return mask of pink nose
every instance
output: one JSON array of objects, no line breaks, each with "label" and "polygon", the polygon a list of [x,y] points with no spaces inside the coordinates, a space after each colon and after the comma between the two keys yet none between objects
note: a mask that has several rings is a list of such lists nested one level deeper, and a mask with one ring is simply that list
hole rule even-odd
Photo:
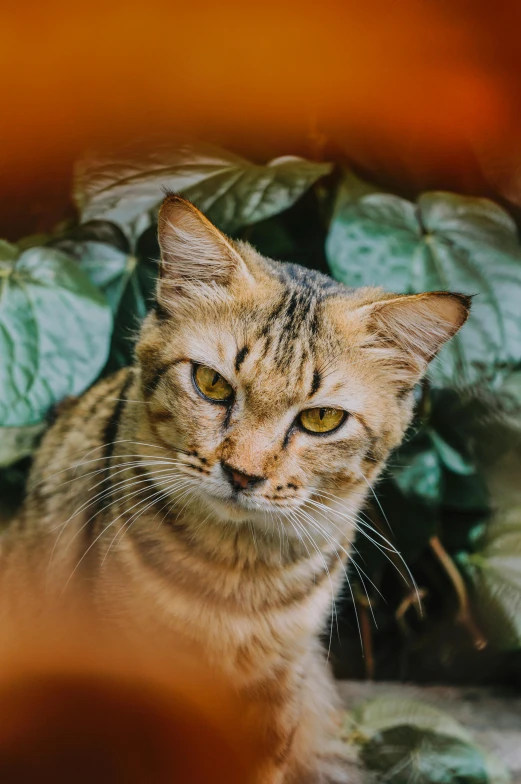
[{"label": "pink nose", "polygon": [[230,476],[234,484],[238,485],[241,489],[245,489],[250,483],[250,479],[247,475],[235,470],[230,470]]},{"label": "pink nose", "polygon": [[222,468],[234,490],[244,490],[252,487],[265,480],[263,477],[250,475],[240,471],[228,464],[223,462],[221,464]]}]

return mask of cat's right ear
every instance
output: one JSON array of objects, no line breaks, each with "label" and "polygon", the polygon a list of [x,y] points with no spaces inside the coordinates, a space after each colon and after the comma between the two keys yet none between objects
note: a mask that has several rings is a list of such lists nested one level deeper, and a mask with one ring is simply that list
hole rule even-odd
[{"label": "cat's right ear", "polygon": [[215,299],[224,293],[224,289],[240,276],[251,280],[251,276],[241,256],[226,237],[189,201],[176,194],[168,194],[160,209],[158,221],[158,237],[161,250],[160,277],[158,287],[158,302],[165,307],[181,298],[205,297]]}]

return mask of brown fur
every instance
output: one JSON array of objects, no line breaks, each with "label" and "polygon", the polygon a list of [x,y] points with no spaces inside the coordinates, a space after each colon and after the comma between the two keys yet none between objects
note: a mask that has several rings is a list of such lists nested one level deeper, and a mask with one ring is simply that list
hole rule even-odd
[{"label": "brown fur", "polygon": [[[266,763],[260,782],[347,782],[351,780],[333,745],[336,696],[319,640],[343,579],[359,511],[370,484],[374,484],[391,450],[398,445],[412,416],[412,389],[441,345],[455,333],[467,318],[469,298],[440,292],[400,297],[372,289],[350,290],[317,273],[264,259],[246,244],[229,242],[188,201],[169,195],[160,214],[159,231],[163,255],[156,307],[142,325],[135,366],[101,382],[65,410],[50,430],[37,454],[18,537],[33,544],[34,562],[44,566],[49,590],[58,593],[78,582],[85,585],[104,616],[136,632],[153,624],[176,640],[196,645],[211,666],[221,669],[237,691],[249,697],[253,717],[265,725]],[[193,362],[215,368],[237,391],[233,408],[209,402],[196,391],[191,376]],[[294,424],[299,410],[317,406],[341,408],[350,413],[343,426],[329,435],[310,435]],[[258,485],[236,497],[222,469],[223,462],[237,472],[258,478]]]}]

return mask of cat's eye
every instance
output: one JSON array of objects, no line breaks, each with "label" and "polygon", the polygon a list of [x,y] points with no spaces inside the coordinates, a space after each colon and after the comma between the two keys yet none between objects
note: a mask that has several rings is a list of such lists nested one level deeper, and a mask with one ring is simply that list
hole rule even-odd
[{"label": "cat's eye", "polygon": [[299,420],[302,427],[307,431],[313,433],[326,433],[331,432],[340,426],[345,420],[347,415],[345,411],[339,409],[324,407],[317,407],[304,410],[299,414]]},{"label": "cat's eye", "polygon": [[216,371],[208,366],[198,365],[194,367],[193,377],[195,385],[202,395],[212,401],[219,402],[227,402],[233,397],[233,387]]}]

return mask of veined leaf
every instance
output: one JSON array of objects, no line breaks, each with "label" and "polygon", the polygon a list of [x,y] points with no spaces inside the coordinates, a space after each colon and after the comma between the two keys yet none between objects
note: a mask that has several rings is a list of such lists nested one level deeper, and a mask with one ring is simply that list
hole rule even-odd
[{"label": "veined leaf", "polygon": [[381,697],[364,702],[355,709],[352,718],[360,735],[367,740],[379,732],[401,726],[411,726],[421,729],[444,734],[466,741],[471,739],[470,734],[454,719],[431,705],[413,699],[394,697]]},{"label": "veined leaf", "polygon": [[51,405],[68,395],[81,393],[96,377],[106,360],[112,324],[110,309],[104,297],[74,261],[55,249],[40,247],[24,251],[18,257],[0,261],[0,426],[17,427],[39,423]]},{"label": "veined leaf", "polygon": [[75,258],[94,284],[103,291],[111,307],[115,322],[107,370],[112,371],[129,364],[132,360],[134,340],[141,322],[147,313],[155,285],[159,252],[155,226],[150,227],[139,239],[133,249],[122,231],[116,224],[106,221],[97,220],[83,224],[54,242],[53,246],[61,249]]},{"label": "veined leaf", "polygon": [[384,776],[383,780],[397,784],[451,784],[457,780],[461,784],[506,784],[509,780],[508,772],[500,762],[473,743],[470,733],[449,715],[422,702],[393,696],[374,699],[358,707],[346,723],[346,734],[361,745],[361,758],[368,767]]},{"label": "veined leaf", "polygon": [[507,772],[496,764],[490,770],[486,756],[476,745],[452,737],[409,726],[400,726],[378,734],[363,747],[360,758],[372,770],[379,771],[385,781],[395,784],[470,784],[501,784],[510,781]]},{"label": "veined leaf", "polygon": [[353,200],[341,192],[327,242],[326,251],[331,270],[336,278],[351,286],[376,285],[395,292],[410,293],[433,290],[448,290],[480,295],[475,298],[468,323],[444,349],[431,368],[431,377],[438,384],[468,384],[479,380],[492,379],[502,368],[521,362],[521,323],[519,304],[521,297],[521,251],[515,223],[505,211],[491,201],[441,192],[424,193],[415,203],[387,194],[369,194]]},{"label": "veined leaf", "polygon": [[163,144],[145,152],[133,147],[116,156],[85,159],[77,165],[73,195],[83,220],[102,219],[112,221],[122,226],[129,226],[144,213],[155,211],[164,196],[165,188],[182,194],[192,201],[224,231],[233,232],[243,226],[258,222],[288,208],[318,179],[331,171],[331,164],[311,162],[297,157],[278,158],[265,165],[256,165],[241,157],[207,144],[175,143],[167,145]]},{"label": "veined leaf", "polygon": [[111,307],[112,313],[116,314],[126,285],[126,281],[135,266],[135,260],[130,250],[129,242],[119,227],[112,223],[105,221],[92,221],[81,225],[50,243],[51,246],[75,258],[94,284],[103,291]]},{"label": "veined leaf", "polygon": [[458,559],[473,584],[476,610],[479,614],[482,625],[495,645],[504,649],[521,649],[521,522],[516,525],[497,523],[491,524],[485,546],[480,552],[467,556],[463,555]]}]

